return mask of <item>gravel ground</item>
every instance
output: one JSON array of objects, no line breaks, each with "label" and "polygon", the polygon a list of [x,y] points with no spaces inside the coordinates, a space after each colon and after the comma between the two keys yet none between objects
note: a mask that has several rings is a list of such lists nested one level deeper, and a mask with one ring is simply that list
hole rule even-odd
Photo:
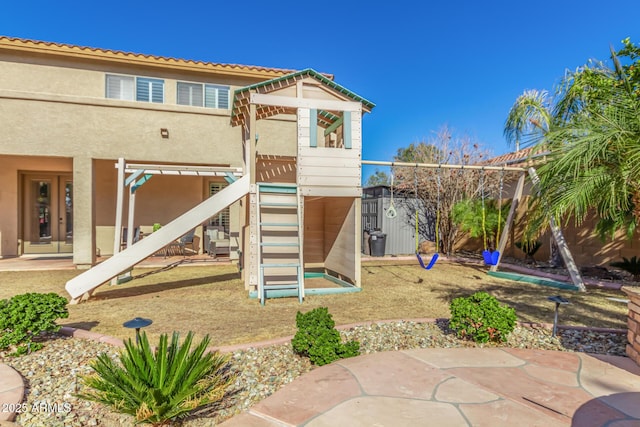
[{"label": "gravel ground", "polygon": [[[34,426],[125,426],[134,425],[131,417],[118,414],[101,405],[77,399],[73,394],[81,388],[77,376],[90,373],[89,362],[104,351],[116,358],[119,350],[103,343],[54,335],[48,340],[42,350],[19,358],[8,357],[0,353],[0,359],[21,373],[27,383],[26,412],[19,414],[16,420],[23,427]],[[245,410],[312,368],[308,360],[293,354],[290,344],[236,351],[231,356],[231,366],[238,376],[229,393],[219,407],[207,409],[184,422],[185,427],[211,426]],[[432,348],[473,347],[475,343],[458,339],[447,328],[447,322],[433,323],[398,322],[380,323],[357,327],[341,332],[344,339],[360,341],[362,354],[414,348]],[[548,329],[518,326],[505,345],[511,347],[584,352],[625,356],[626,334],[608,333],[579,330],[561,330],[558,337],[552,337]]]}]

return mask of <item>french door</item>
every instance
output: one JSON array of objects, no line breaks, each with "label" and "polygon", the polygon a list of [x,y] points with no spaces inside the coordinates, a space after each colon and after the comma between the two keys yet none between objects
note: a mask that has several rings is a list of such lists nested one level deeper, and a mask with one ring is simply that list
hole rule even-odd
[{"label": "french door", "polygon": [[22,225],[23,254],[73,253],[73,187],[71,175],[37,174],[22,174],[22,198],[23,202]]}]

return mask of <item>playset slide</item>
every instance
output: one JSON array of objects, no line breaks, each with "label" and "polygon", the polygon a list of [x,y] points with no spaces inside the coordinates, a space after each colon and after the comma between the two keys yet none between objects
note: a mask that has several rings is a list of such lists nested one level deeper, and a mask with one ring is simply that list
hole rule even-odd
[{"label": "playset slide", "polygon": [[72,298],[71,303],[77,303],[83,295],[89,296],[95,289],[163,248],[226,207],[230,205],[248,193],[250,188],[250,177],[246,175],[225,188],[153,233],[134,244],[67,282],[65,288]]}]

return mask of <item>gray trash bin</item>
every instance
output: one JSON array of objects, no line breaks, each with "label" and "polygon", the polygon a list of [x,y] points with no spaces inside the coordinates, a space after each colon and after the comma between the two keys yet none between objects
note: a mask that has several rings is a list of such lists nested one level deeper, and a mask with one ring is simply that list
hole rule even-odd
[{"label": "gray trash bin", "polygon": [[376,256],[381,257],[385,255],[386,238],[386,234],[379,231],[373,231],[370,236],[370,244],[371,256]]}]

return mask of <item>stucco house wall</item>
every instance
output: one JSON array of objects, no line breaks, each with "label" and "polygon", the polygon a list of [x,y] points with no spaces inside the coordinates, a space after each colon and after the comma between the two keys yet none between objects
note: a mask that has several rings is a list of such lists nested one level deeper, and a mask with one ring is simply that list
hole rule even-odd
[{"label": "stucco house wall", "polygon": [[[243,167],[242,128],[230,126],[231,109],[195,107],[177,104],[177,81],[230,86],[230,101],[236,88],[287,74],[290,70],[210,64],[0,37],[0,115],[3,131],[0,135],[0,176],[4,185],[0,190],[0,257],[21,256],[23,203],[21,199],[21,177],[26,173],[42,173],[71,174],[73,181],[73,244],[74,262],[81,266],[94,264],[96,253],[107,255],[113,252],[113,243],[117,174],[114,165],[121,156],[129,162]],[[142,226],[167,222],[207,197],[209,182],[223,180],[209,177],[156,176],[140,189],[137,198],[135,223]],[[295,116],[280,115],[257,123],[259,155],[295,156],[297,148]],[[164,80],[164,103],[157,103],[106,99],[106,74],[155,78]],[[168,138],[161,136],[161,129],[168,130]],[[231,207],[238,217],[239,205]],[[234,220],[236,232],[241,226]]]}]

